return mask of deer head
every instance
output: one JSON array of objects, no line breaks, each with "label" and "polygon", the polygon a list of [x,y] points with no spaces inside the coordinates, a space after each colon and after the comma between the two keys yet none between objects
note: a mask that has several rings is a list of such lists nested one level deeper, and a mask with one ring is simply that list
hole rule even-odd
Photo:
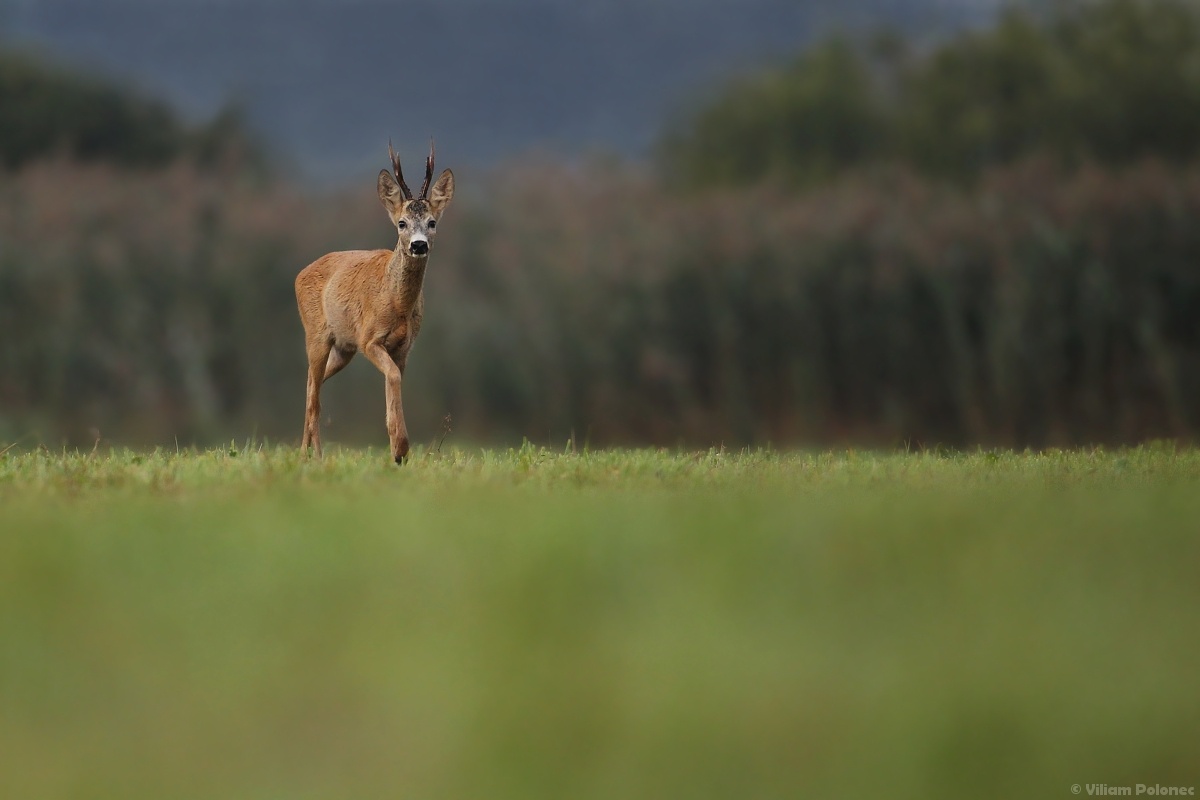
[{"label": "deer head", "polygon": [[380,171],[378,179],[378,194],[388,214],[398,233],[398,250],[410,257],[423,258],[430,252],[439,218],[452,198],[454,190],[454,176],[449,169],[444,170],[435,183],[431,186],[434,170],[434,146],[432,140],[429,155],[426,161],[426,174],[419,196],[415,198],[404,180],[400,161],[389,140],[389,155],[394,173],[386,169]]}]

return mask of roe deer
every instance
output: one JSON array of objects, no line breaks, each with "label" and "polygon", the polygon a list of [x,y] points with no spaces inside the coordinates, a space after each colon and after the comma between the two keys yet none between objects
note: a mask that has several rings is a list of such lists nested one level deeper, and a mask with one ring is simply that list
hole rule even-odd
[{"label": "roe deer", "polygon": [[321,456],[319,395],[323,382],[338,372],[360,351],[385,375],[386,419],[392,456],[398,465],[405,462],[410,446],[401,400],[401,383],[410,349],[420,330],[423,314],[423,280],[437,224],[454,193],[454,176],[447,168],[433,185],[434,151],[432,142],[426,164],[426,177],[419,196],[415,199],[403,179],[400,161],[389,142],[389,154],[395,176],[386,169],[378,173],[377,192],[399,236],[395,250],[353,251],[329,253],[302,269],[295,281],[296,298],[305,333],[308,362],[306,412],[301,448]]}]

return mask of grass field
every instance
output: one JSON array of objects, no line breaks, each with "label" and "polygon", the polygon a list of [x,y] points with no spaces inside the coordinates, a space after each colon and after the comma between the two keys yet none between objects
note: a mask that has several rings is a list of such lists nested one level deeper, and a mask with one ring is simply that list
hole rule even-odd
[{"label": "grass field", "polygon": [[405,468],[390,466],[383,452],[341,451],[311,462],[290,450],[234,447],[212,452],[6,453],[0,469],[0,798],[1068,798],[1074,784],[1200,786],[1200,451],[1157,445],[1128,450],[1043,453],[828,453],[612,451],[566,454],[543,450],[418,452]]}]

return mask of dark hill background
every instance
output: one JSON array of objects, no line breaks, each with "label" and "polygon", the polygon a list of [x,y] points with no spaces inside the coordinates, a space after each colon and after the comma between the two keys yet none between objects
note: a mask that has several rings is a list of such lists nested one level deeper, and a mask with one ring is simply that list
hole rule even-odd
[{"label": "dark hill background", "polygon": [[230,100],[239,104],[254,127],[292,157],[308,176],[327,182],[355,181],[377,169],[383,141],[391,134],[405,153],[421,150],[428,135],[435,134],[446,159],[458,165],[488,165],[506,157],[541,149],[567,156],[584,151],[616,152],[628,158],[642,155],[668,119],[731,75],[793,55],[799,46],[837,30],[861,33],[888,26],[920,41],[989,20],[1001,0],[844,0],[838,3],[803,3],[792,0],[602,0],[583,4],[569,0],[445,0],[436,4],[375,0],[0,0],[0,40],[139,85],[197,119],[209,117]]}]

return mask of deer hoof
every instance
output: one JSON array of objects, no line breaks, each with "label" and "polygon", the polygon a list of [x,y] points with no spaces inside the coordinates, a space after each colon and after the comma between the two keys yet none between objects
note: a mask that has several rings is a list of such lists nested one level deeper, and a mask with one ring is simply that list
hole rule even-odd
[{"label": "deer hoof", "polygon": [[410,444],[407,437],[402,437],[399,442],[394,453],[394,461],[399,465],[406,463],[408,454],[410,449]]}]

